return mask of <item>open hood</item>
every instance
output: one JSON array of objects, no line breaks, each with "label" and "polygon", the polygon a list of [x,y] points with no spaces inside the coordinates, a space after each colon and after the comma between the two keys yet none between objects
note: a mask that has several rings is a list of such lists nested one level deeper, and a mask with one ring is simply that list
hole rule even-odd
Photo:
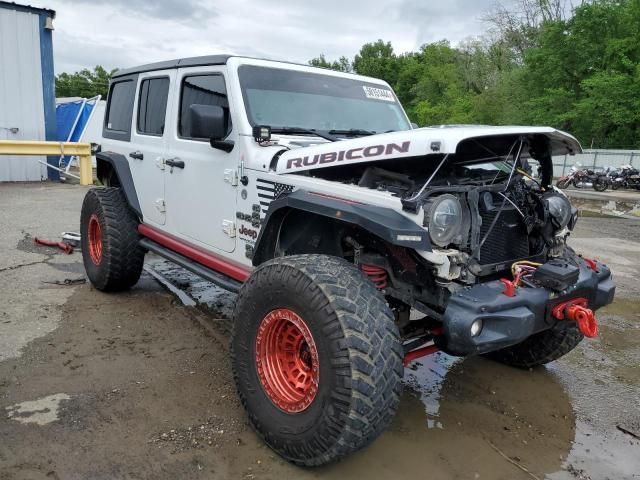
[{"label": "open hood", "polygon": [[443,127],[431,127],[369,136],[335,142],[329,142],[288,150],[280,156],[277,163],[276,172],[282,174],[300,172],[313,169],[330,168],[343,165],[401,158],[431,155],[454,154],[458,152],[459,145],[468,140],[476,139],[480,141],[492,140],[490,137],[516,138],[521,135],[544,135],[549,139],[552,155],[579,154],[582,150],[578,140],[566,133],[549,127],[510,126],[504,127],[474,126],[447,126]]}]

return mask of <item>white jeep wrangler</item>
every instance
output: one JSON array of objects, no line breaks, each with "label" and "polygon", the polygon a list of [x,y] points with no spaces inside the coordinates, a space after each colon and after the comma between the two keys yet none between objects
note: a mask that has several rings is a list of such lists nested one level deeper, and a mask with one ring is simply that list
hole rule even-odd
[{"label": "white jeep wrangler", "polygon": [[[140,277],[145,253],[151,251],[239,295],[233,317],[232,360],[237,389],[253,426],[273,450],[298,465],[321,465],[349,454],[374,440],[389,424],[398,405],[404,364],[438,349],[453,355],[483,355],[520,368],[548,363],[572,350],[584,337],[598,334],[594,310],[612,301],[615,289],[609,269],[602,263],[576,255],[565,243],[578,218],[564,194],[552,188],[552,155],[573,154],[582,150],[576,138],[551,128],[464,126],[413,128],[389,85],[382,80],[280,62],[221,55],[162,62],[117,72],[110,85],[101,149],[97,156],[97,176],[104,186],[88,191],[81,212],[82,250],[88,277],[98,290],[117,291],[133,286]],[[531,177],[531,161],[539,163],[540,179]]]}]

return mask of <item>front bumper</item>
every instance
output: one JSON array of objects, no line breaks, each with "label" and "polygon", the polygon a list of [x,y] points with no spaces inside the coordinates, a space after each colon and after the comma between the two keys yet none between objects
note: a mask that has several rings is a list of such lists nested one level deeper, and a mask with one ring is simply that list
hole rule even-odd
[{"label": "front bumper", "polygon": [[[597,261],[595,271],[579,256],[575,260],[580,269],[578,282],[560,293],[540,287],[536,288],[527,287],[517,288],[514,296],[510,297],[504,294],[505,286],[499,280],[491,281],[462,289],[451,296],[444,314],[443,325],[445,334],[438,340],[438,346],[449,354],[462,356],[485,353],[507,347],[521,342],[533,334],[551,328],[558,320],[552,316],[553,307],[569,300],[580,297],[587,299],[589,308],[595,310],[612,302],[615,294],[615,287],[609,267]],[[471,326],[477,319],[482,319],[483,327],[479,335],[471,337]]]}]

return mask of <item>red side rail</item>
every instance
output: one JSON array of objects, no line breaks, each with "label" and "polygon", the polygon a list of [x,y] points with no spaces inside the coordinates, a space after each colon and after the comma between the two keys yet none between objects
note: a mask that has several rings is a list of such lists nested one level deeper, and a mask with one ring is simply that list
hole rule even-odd
[{"label": "red side rail", "polygon": [[163,246],[215,271],[241,282],[246,281],[250,274],[250,270],[246,267],[238,265],[198,247],[159,230],[146,224],[139,224],[138,229],[139,233]]}]

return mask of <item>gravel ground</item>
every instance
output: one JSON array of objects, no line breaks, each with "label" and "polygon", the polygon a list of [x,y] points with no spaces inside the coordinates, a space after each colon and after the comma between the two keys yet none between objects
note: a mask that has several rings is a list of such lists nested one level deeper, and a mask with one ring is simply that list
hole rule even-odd
[{"label": "gravel ground", "polygon": [[[56,250],[33,246],[31,236],[58,238],[61,232],[77,230],[83,188],[46,184],[0,186],[0,313],[0,442],[0,479],[28,479],[199,478],[206,479],[349,478],[516,479],[640,479],[640,404],[640,308],[637,264],[640,259],[640,220],[582,218],[570,241],[577,250],[610,263],[619,285],[616,302],[599,313],[601,337],[583,342],[575,351],[547,367],[523,372],[478,358],[458,359],[440,353],[424,359],[405,371],[406,386],[398,416],[390,429],[368,448],[338,464],[311,470],[298,469],[282,461],[261,443],[249,427],[235,393],[228,356],[228,329],[233,296],[151,256],[142,279],[130,292],[116,295],[101,294],[82,282],[83,272],[79,253],[68,256]],[[157,283],[158,275],[180,292],[179,296]]]}]

